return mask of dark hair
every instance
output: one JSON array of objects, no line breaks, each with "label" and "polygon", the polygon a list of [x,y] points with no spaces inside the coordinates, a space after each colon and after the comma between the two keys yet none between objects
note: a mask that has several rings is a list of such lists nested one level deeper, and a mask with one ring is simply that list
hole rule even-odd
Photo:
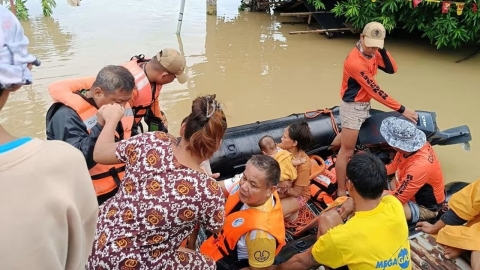
[{"label": "dark hair", "polygon": [[209,159],[218,148],[225,132],[227,125],[226,118],[220,104],[215,99],[217,95],[208,95],[204,96],[198,97],[193,101],[190,115],[186,118],[184,138],[189,142],[189,150],[195,155],[199,157],[203,160]]},{"label": "dark hair", "polygon": [[347,164],[346,171],[347,178],[351,181],[355,189],[359,194],[362,197],[366,199],[377,199],[382,195],[387,183],[387,175],[385,165],[377,156],[367,152],[359,152],[353,156]]},{"label": "dark hair", "polygon": [[91,88],[100,87],[107,95],[111,94],[120,89],[127,92],[132,92],[135,86],[135,81],[134,77],[129,70],[122,66],[112,65],[108,65],[101,69],[97,75],[95,80]]},{"label": "dark hair", "polygon": [[[274,139],[270,135],[266,135],[262,137],[261,137],[258,143],[259,148],[263,151],[267,150],[271,150],[276,148],[276,145]],[[269,139],[270,139],[270,141],[266,140]]]},{"label": "dark hair", "polygon": [[186,121],[188,118],[188,116],[186,117],[182,120],[181,125],[183,125]]},{"label": "dark hair", "polygon": [[267,155],[253,155],[247,162],[247,164],[251,164],[252,165],[258,169],[264,172],[268,187],[275,186],[277,185],[280,179],[281,173],[280,167],[278,162],[272,157]]},{"label": "dark hair", "polygon": [[311,132],[310,128],[307,122],[303,121],[299,121],[294,123],[289,126],[288,127],[289,138],[297,142],[297,148],[300,150],[306,150],[313,142],[313,136]]}]

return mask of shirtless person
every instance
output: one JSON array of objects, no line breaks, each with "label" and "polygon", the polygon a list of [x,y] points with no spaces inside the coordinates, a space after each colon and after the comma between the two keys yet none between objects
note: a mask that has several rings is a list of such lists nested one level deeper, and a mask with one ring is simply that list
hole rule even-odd
[{"label": "shirtless person", "polygon": [[297,178],[297,171],[295,167],[302,164],[306,162],[305,158],[299,159],[295,159],[289,151],[279,148],[272,137],[268,135],[264,135],[259,141],[258,145],[264,155],[267,155],[272,157],[279,163],[281,171],[281,176],[280,181],[278,185],[277,190],[281,193],[286,189],[291,186],[292,182]]},{"label": "shirtless person", "polygon": [[369,117],[370,103],[372,98],[393,110],[400,113],[409,120],[413,122],[418,121],[418,114],[413,110],[406,108],[391,97],[377,84],[375,77],[379,69],[389,74],[394,74],[397,69],[396,63],[384,47],[384,40],[386,35],[386,31],[383,25],[377,22],[370,22],[364,28],[359,40],[344,62],[344,68],[341,89],[340,117],[342,126],[341,136],[336,137],[333,144],[341,143],[340,150],[337,158],[336,167],[338,186],[337,196],[342,196],[346,195],[346,166],[348,161],[354,152],[360,128],[363,122]]}]

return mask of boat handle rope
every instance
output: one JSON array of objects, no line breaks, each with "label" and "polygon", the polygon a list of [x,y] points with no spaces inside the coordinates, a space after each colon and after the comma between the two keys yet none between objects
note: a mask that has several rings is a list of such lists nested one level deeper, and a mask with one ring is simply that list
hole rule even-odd
[{"label": "boat handle rope", "polygon": [[318,116],[322,114],[329,114],[330,116],[332,127],[332,128],[337,136],[340,133],[336,121],[334,114],[333,116],[333,112],[331,109],[325,108],[326,109],[314,110],[310,111],[306,111],[304,114],[305,118],[310,119],[316,118]]}]

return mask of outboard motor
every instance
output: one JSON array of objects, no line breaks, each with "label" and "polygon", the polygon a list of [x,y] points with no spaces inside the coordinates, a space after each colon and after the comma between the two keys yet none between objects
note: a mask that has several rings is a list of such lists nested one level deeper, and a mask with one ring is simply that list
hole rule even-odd
[{"label": "outboard motor", "polygon": [[[406,119],[404,116],[397,112],[382,112],[371,110],[371,115],[362,125],[359,134],[358,140],[358,144],[363,145],[376,145],[386,143],[385,139],[383,137],[380,132],[380,127],[383,120],[388,117],[396,117]],[[416,111],[419,117],[419,119],[416,125],[418,129],[422,130],[425,134],[427,138],[427,140],[438,131],[436,120],[436,114],[433,112],[420,111]]]}]

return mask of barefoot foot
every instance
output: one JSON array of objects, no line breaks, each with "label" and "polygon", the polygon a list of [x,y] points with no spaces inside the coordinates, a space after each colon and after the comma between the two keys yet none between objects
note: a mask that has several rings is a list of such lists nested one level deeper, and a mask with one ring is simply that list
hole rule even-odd
[{"label": "barefoot foot", "polygon": [[444,255],[446,259],[455,259],[459,257],[464,251],[464,250],[452,247],[446,246],[444,246]]}]

